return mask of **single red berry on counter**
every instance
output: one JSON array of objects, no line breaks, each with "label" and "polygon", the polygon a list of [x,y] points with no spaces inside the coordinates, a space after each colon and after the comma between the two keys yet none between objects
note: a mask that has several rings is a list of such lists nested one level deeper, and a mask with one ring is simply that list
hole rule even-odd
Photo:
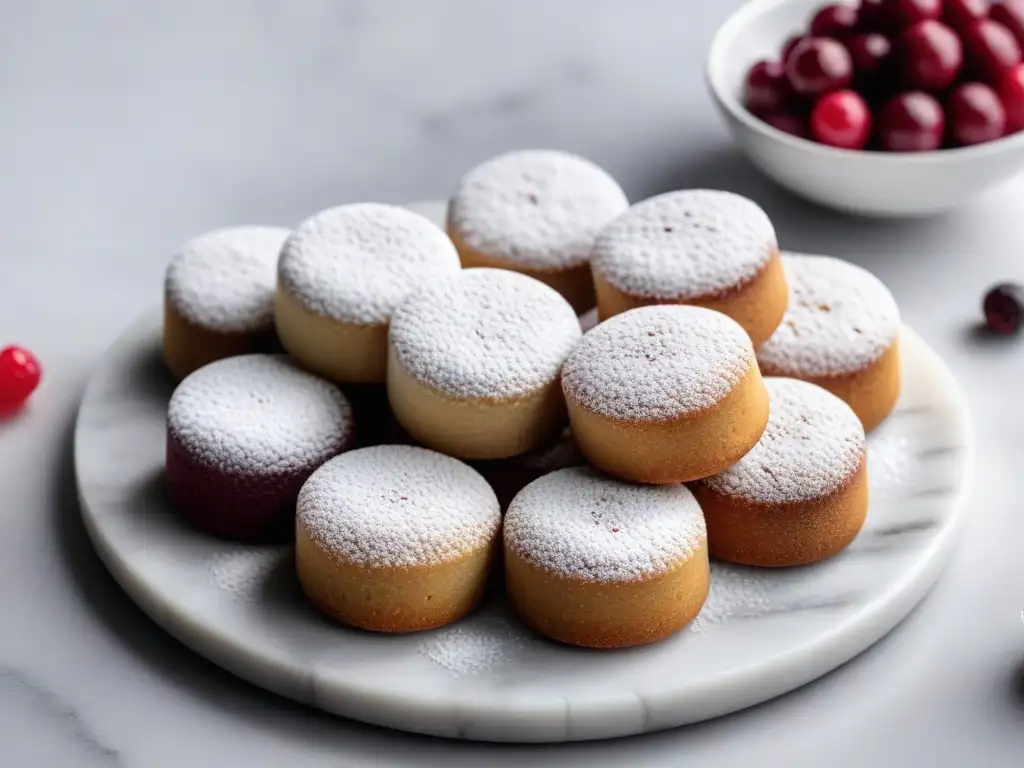
[{"label": "single red berry on counter", "polygon": [[989,0],[944,0],[942,21],[958,32],[966,28],[976,21],[986,18],[989,14]]},{"label": "single red berry on counter", "polygon": [[999,95],[1006,113],[1006,132],[1015,132],[1024,130],[1024,64],[1019,64],[1005,74],[999,89]]},{"label": "single red berry on counter", "polygon": [[845,149],[862,149],[866,144],[871,132],[871,114],[868,106],[860,95],[850,90],[841,90],[826,94],[819,99],[812,111],[810,123],[812,136],[822,144]]},{"label": "single red berry on counter", "polygon": [[41,379],[41,366],[33,354],[26,349],[16,346],[10,346],[0,350],[0,415],[10,413],[22,406],[37,387]]},{"label": "single red berry on counter", "polygon": [[1002,334],[1013,334],[1019,330],[1024,320],[1024,287],[1016,283],[1007,282],[996,285],[987,292],[983,301],[983,310],[987,325],[992,331]]},{"label": "single red berry on counter", "polygon": [[786,133],[802,138],[811,138],[806,121],[796,114],[779,113],[763,116],[764,121],[775,128]]},{"label": "single red berry on counter", "polygon": [[1024,0],[1003,0],[992,5],[988,15],[992,20],[1005,26],[1015,38],[1019,46],[1024,50]]},{"label": "single red berry on counter", "polygon": [[945,128],[945,115],[939,102],[929,94],[919,91],[913,91],[896,95],[886,103],[877,115],[877,134],[879,143],[884,150],[895,152],[916,152],[938,150],[942,145]]},{"label": "single red berry on counter", "polygon": [[745,84],[744,101],[746,108],[755,114],[760,115],[783,110],[790,99],[792,94],[786,77],[785,70],[781,63],[772,61],[759,61],[749,70]]},{"label": "single red berry on counter", "polygon": [[958,146],[969,146],[994,140],[1004,136],[1006,124],[1006,113],[998,95],[990,86],[981,83],[974,82],[961,85],[952,93],[947,106],[947,119],[952,137]]},{"label": "single red berry on counter", "polygon": [[813,16],[810,25],[810,32],[812,36],[827,37],[843,40],[856,32],[858,23],[858,10],[852,6],[843,4],[836,4],[823,7]]},{"label": "single red berry on counter", "polygon": [[1022,50],[1012,33],[1003,25],[990,19],[984,19],[969,26],[963,33],[963,45],[971,76],[990,85],[998,86],[1007,70],[1022,62]]},{"label": "single red berry on counter", "polygon": [[788,81],[795,92],[803,97],[816,97],[825,93],[845,88],[852,81],[853,67],[849,52],[843,44],[831,38],[808,37],[803,39],[793,48],[785,63],[785,68]]},{"label": "single red berry on counter", "polygon": [[934,20],[925,20],[905,29],[900,36],[898,53],[904,80],[912,88],[930,91],[943,90],[954,82],[963,64],[964,53],[960,38],[946,25]]}]

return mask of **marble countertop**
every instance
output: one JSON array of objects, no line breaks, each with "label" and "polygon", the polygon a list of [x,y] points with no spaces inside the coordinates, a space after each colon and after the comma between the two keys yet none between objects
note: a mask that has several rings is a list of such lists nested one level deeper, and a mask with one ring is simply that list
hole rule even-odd
[{"label": "marble countertop", "polygon": [[[1019,765],[1024,753],[1024,516],[1019,503],[1024,412],[1017,393],[1024,370],[1024,342],[990,340],[976,331],[981,293],[992,281],[1024,277],[1019,241],[1024,176],[947,218],[926,221],[878,223],[839,217],[799,202],[761,178],[735,153],[703,90],[701,66],[710,35],[738,3],[689,0],[523,0],[362,0],[184,0],[166,4],[53,0],[48,3],[5,3],[0,11],[0,248],[0,344],[17,341],[34,349],[46,364],[46,383],[25,413],[0,427],[0,598],[6,617],[0,632],[0,765],[11,768],[42,766],[392,766],[561,765],[574,758],[592,765],[727,766]],[[907,321],[947,360],[966,392],[975,421],[979,455],[970,521],[947,572],[925,603],[889,638],[833,674],[777,701],[699,726],[628,740],[557,747],[502,747],[419,738],[342,721],[265,694],[196,657],[153,625],[118,589],[91,550],[79,519],[70,454],[72,421],[83,384],[103,351],[130,321],[157,301],[164,262],[179,242],[210,227],[247,222],[291,224],[316,209],[361,198],[397,202],[445,195],[466,167],[498,151],[529,146],[557,146],[589,156],[619,177],[632,199],[685,185],[730,188],[759,200],[775,221],[784,247],[847,257],[872,269],[893,289]]]}]

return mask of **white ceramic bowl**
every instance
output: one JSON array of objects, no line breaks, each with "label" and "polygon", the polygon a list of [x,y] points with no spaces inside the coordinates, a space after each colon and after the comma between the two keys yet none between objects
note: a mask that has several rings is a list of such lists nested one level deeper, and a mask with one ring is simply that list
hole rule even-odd
[{"label": "white ceramic bowl", "polygon": [[706,70],[707,86],[736,141],[754,164],[778,183],[801,196],[831,208],[874,217],[909,217],[936,214],[960,205],[987,188],[1007,179],[1024,165],[1024,132],[974,147],[918,153],[887,153],[836,149],[785,134],[756,118],[742,106],[742,91],[747,69],[760,58],[778,58],[783,42],[791,35],[807,29],[811,15],[827,0],[753,0],[740,8],[717,32],[710,49]]}]

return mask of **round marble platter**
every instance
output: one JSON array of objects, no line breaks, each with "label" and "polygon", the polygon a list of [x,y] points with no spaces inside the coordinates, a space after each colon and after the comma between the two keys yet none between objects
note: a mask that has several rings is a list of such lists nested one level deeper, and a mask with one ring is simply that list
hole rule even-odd
[{"label": "round marble platter", "polygon": [[[160,360],[161,316],[156,310],[134,323],[105,356],[83,396],[75,436],[75,461],[83,521],[100,556],[128,595],[159,625],[197,653],[258,686],[342,716],[409,731],[455,738],[509,742],[556,742],[625,736],[678,726],[736,711],[786,693],[838,667],[884,636],[923,598],[941,571],[962,520],[973,460],[968,415],[950,372],[932,350],[909,328],[902,332],[904,390],[895,412],[869,439],[870,512],[862,533],[843,554],[817,565],[792,569],[760,570],[713,563],[710,597],[698,619],[682,633],[651,646],[615,651],[592,651],[556,645],[525,630],[504,606],[499,583],[477,613],[447,628],[400,637],[350,630],[326,620],[307,602],[296,581],[290,548],[235,545],[198,534],[177,521],[162,491],[166,406],[174,385]],[[440,221],[445,207],[436,203],[416,208]]]}]

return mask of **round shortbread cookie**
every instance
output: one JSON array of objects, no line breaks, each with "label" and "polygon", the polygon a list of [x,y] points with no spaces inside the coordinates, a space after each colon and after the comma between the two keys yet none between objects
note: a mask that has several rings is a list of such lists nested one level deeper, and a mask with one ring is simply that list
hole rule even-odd
[{"label": "round shortbread cookie", "polygon": [[474,607],[482,594],[501,527],[501,511],[495,494],[478,472],[458,460],[415,446],[378,446],[351,451],[322,466],[303,486],[297,502],[297,565],[300,581],[312,601],[330,615],[350,625],[377,631],[404,632],[437,627],[458,619]]},{"label": "round shortbread cookie", "polygon": [[456,249],[444,232],[425,217],[397,206],[361,202],[325,210],[304,221],[284,244],[278,267],[278,289],[275,309],[278,333],[285,348],[308,368],[337,382],[383,382],[385,378],[388,324],[393,313],[409,294],[461,269]]},{"label": "round shortbread cookie", "polygon": [[558,470],[529,484],[514,498],[506,514],[503,533],[508,591],[514,606],[526,622],[544,634],[567,643],[596,647],[618,647],[655,641],[680,629],[699,613],[708,591],[708,556],[705,524],[701,509],[690,491],[683,485],[637,485],[620,482],[588,467]]},{"label": "round shortbread cookie", "polygon": [[607,318],[636,307],[651,304],[691,304],[717,310],[737,319],[757,345],[769,337],[781,318],[787,301],[785,279],[778,261],[778,246],[774,228],[765,212],[750,200],[729,192],[709,190],[686,190],[662,194],[636,204],[606,227],[596,239],[591,256],[600,317]]},{"label": "round shortbread cookie", "polygon": [[554,435],[565,423],[565,405],[558,383],[561,366],[581,336],[579,320],[567,301],[547,285],[517,272],[476,267],[436,282],[411,296],[394,315],[391,326],[388,372],[389,399],[396,418],[416,440],[429,447],[465,459],[504,459],[537,447]]},{"label": "round shortbread cookie", "polygon": [[757,442],[768,420],[768,402],[749,338],[737,323],[721,313],[697,307],[664,304],[631,310],[598,325],[584,336],[563,367],[562,382],[574,435],[581,451],[592,464],[618,477],[639,482],[668,483],[682,482],[714,474],[733,463]]}]

